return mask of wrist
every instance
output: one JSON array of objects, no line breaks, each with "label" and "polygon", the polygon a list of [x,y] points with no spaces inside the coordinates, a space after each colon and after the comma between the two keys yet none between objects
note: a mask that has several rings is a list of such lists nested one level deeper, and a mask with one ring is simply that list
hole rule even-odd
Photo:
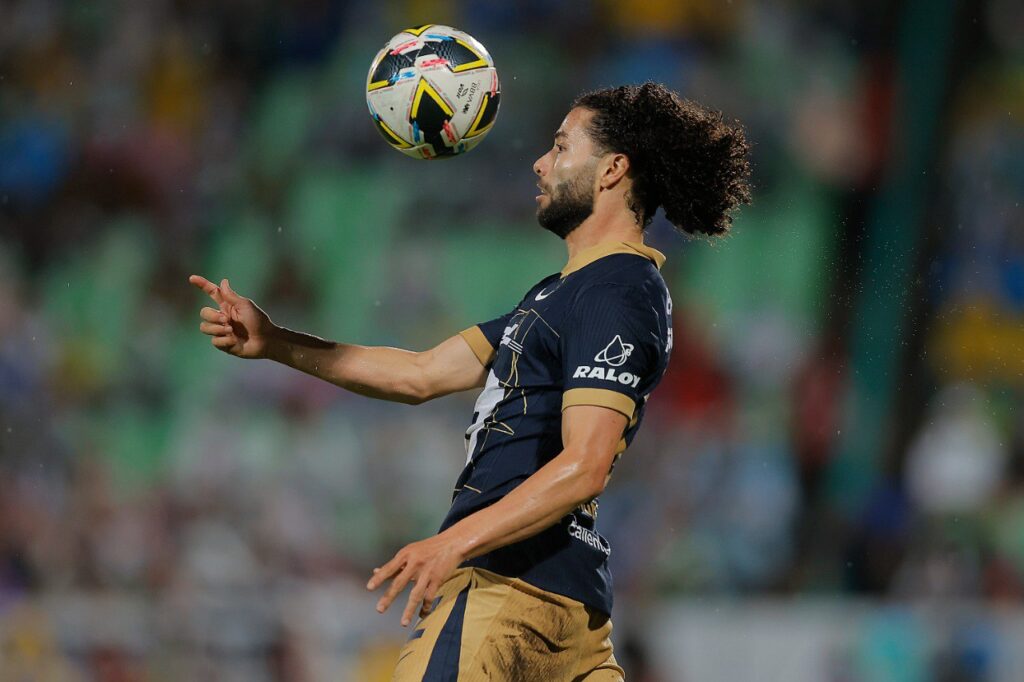
[{"label": "wrist", "polygon": [[282,328],[270,323],[269,329],[265,334],[265,358],[285,364],[289,364],[287,361],[287,343],[282,332]]},{"label": "wrist", "polygon": [[471,518],[463,519],[463,520],[446,530],[443,534],[448,536],[449,541],[457,556],[460,564],[463,562],[476,556],[473,552],[479,545],[479,534],[473,532]]}]

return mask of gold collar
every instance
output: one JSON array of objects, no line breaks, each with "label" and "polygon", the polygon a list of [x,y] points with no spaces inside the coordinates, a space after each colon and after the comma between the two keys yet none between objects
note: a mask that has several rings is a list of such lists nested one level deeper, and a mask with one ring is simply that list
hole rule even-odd
[{"label": "gold collar", "polygon": [[625,253],[644,256],[649,259],[660,269],[666,259],[665,255],[653,248],[637,242],[603,242],[579,252],[569,260],[561,272],[561,277],[564,277],[603,257],[615,254]]}]

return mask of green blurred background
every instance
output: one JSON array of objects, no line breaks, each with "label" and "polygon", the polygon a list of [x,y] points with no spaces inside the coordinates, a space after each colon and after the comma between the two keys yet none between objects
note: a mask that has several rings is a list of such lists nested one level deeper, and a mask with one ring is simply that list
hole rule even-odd
[{"label": "green blurred background", "polygon": [[[744,123],[753,146],[755,197],[725,241],[684,240],[659,215],[646,240],[664,252],[676,327],[673,363],[602,501],[601,531],[612,541],[617,597],[614,642],[630,681],[1024,681],[1024,419],[1024,7],[1012,0],[667,0],[474,2],[435,0],[377,3],[247,0],[8,0],[0,11],[0,680],[386,680],[404,634],[394,614],[378,617],[362,588],[369,571],[403,544],[435,532],[464,458],[463,439],[475,395],[452,396],[417,408],[369,401],[272,363],[241,361],[217,352],[197,329],[203,297],[185,281],[191,272],[230,282],[284,325],[345,342],[423,349],[510,308],[530,285],[564,265],[565,246],[535,225],[532,168],[577,93],[595,87],[655,79]],[[388,148],[369,120],[363,92],[369,60],[392,33],[427,21],[453,25],[481,39],[495,59],[503,91],[498,121],[478,150],[448,162],[415,162]]]}]

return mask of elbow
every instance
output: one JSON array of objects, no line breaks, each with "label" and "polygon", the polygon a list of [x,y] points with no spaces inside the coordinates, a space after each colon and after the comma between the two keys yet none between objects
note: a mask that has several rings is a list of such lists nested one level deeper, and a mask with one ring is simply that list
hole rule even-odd
[{"label": "elbow", "polygon": [[589,502],[604,492],[608,479],[608,468],[601,466],[594,452],[589,449],[569,446],[565,449],[560,457],[562,464],[561,479],[570,499],[565,500],[575,506]]},{"label": "elbow", "polygon": [[578,475],[576,489],[577,493],[575,496],[578,504],[583,504],[590,501],[603,493],[606,487],[609,478],[606,470],[596,467],[592,465],[581,465]]},{"label": "elbow", "polygon": [[432,399],[434,397],[426,393],[416,390],[411,390],[403,396],[402,402],[409,405],[420,405]]},{"label": "elbow", "polygon": [[404,404],[413,405],[419,405],[431,400],[434,396],[425,382],[422,377],[412,376],[405,381],[393,387],[392,393],[396,396],[395,400]]},{"label": "elbow", "polygon": [[600,473],[589,476],[584,487],[585,493],[585,498],[580,502],[587,502],[601,495],[604,491],[609,477],[603,473]]},{"label": "elbow", "polygon": [[412,405],[420,405],[433,399],[438,396],[429,378],[430,351],[416,353],[413,357],[413,361],[402,391],[403,398],[402,402]]}]

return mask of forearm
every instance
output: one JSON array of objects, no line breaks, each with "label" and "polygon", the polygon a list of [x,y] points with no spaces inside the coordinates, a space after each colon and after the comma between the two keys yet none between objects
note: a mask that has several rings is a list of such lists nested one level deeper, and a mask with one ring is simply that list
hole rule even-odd
[{"label": "forearm", "polygon": [[421,374],[417,365],[417,352],[387,347],[370,347],[333,342],[311,335],[277,326],[268,343],[267,352],[268,358],[331,383],[352,392],[368,397],[411,404],[423,402],[422,390],[417,381]]},{"label": "forearm", "polygon": [[600,474],[600,484],[595,480],[597,476],[581,456],[569,456],[563,452],[496,503],[469,516],[444,532],[453,536],[468,560],[499,548],[531,537],[556,523],[581,504],[593,499],[603,487],[606,476]]}]

